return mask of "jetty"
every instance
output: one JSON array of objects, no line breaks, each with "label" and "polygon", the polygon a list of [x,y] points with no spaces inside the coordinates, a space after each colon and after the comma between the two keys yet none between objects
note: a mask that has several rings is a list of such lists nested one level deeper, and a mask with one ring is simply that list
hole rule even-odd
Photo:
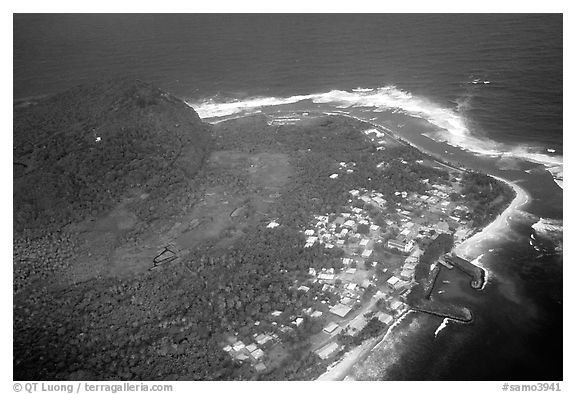
[{"label": "jetty", "polygon": [[453,253],[444,257],[445,261],[459,269],[467,275],[471,277],[471,287],[475,289],[481,289],[483,286],[485,278],[485,274],[484,270],[480,267],[473,264],[467,260]]}]

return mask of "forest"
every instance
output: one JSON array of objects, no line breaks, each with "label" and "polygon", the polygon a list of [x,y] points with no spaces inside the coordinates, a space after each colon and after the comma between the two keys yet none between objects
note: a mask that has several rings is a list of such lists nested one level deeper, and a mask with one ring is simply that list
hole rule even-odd
[{"label": "forest", "polygon": [[[144,221],[150,213],[147,208],[168,197],[174,204],[185,198],[188,182],[201,167],[211,149],[212,143],[208,126],[181,101],[144,82],[123,79],[78,87],[45,99],[32,106],[14,108],[14,231],[36,237],[59,229],[64,225],[102,214],[118,203],[131,190],[151,194],[138,210]],[[186,150],[186,163],[181,159]],[[167,211],[166,216],[175,213]]]},{"label": "forest", "polygon": [[460,183],[462,187],[461,194],[451,194],[451,200],[457,202],[465,202],[472,210],[470,214],[470,218],[474,227],[479,228],[483,227],[493,221],[502,211],[504,207],[508,206],[515,196],[514,190],[504,183],[487,175],[470,171],[464,172]]},{"label": "forest", "polygon": [[[249,343],[254,334],[272,331],[275,323],[288,325],[317,299],[330,299],[321,289],[321,283],[309,284],[309,292],[297,291],[295,284],[309,279],[308,268],[342,268],[342,251],[317,245],[305,249],[303,232],[315,215],[339,213],[348,202],[350,189],[364,188],[381,192],[387,201],[402,201],[397,191],[424,193],[426,187],[422,179],[441,184],[449,183],[449,173],[415,163],[426,157],[416,149],[397,143],[378,151],[361,132],[367,127],[363,122],[343,117],[323,116],[303,125],[270,126],[262,116],[221,123],[216,128],[202,123],[195,112],[178,99],[140,81],[115,81],[72,89],[29,107],[14,109],[14,261],[14,380],[248,380],[252,379],[299,380],[313,378],[325,366],[311,350],[307,338],[323,329],[323,320],[305,319],[303,324],[279,335],[288,355],[278,368],[257,375],[248,363],[236,363],[222,349],[223,338],[230,333]],[[157,218],[177,218],[182,206],[196,203],[203,186],[223,181],[239,192],[248,187],[247,178],[213,179],[219,175],[204,166],[208,155],[215,150],[287,153],[294,173],[267,214],[282,225],[270,230],[260,223],[251,223],[237,241],[225,248],[217,248],[218,239],[206,241],[175,262],[129,278],[98,277],[64,286],[53,278],[63,276],[76,258],[76,236],[66,231],[64,226],[106,213],[121,200],[145,193],[149,198],[131,200],[131,206],[144,226]],[[465,176],[463,194],[474,199],[479,216],[484,209],[483,221],[499,208],[489,201],[504,190],[481,177]],[[383,326],[373,318],[353,342],[377,335]],[[449,241],[439,236],[422,258],[430,260],[447,247]],[[339,162],[354,163],[352,173],[340,171]],[[273,322],[271,311],[284,312]],[[339,172],[337,182],[329,176]],[[36,285],[30,286],[32,276]]]}]

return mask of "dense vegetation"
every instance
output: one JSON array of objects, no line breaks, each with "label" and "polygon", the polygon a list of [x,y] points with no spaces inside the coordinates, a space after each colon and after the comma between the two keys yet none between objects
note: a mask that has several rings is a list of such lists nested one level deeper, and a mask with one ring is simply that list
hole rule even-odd
[{"label": "dense vegetation", "polygon": [[461,195],[455,194],[450,195],[452,200],[458,202],[465,202],[467,206],[472,208],[470,218],[475,227],[482,227],[493,221],[502,211],[502,207],[506,206],[514,199],[515,191],[502,182],[484,174],[468,171],[463,174],[461,182],[462,188]]},{"label": "dense vegetation", "polygon": [[[168,198],[175,202],[182,197],[187,182],[201,167],[211,146],[211,140],[205,124],[181,101],[147,84],[138,81],[118,80],[87,86],[81,86],[27,107],[14,109],[14,230],[20,234],[26,229],[28,234],[41,235],[46,231],[60,229],[63,225],[105,212],[131,191],[151,194],[138,211],[144,220],[150,213],[148,208],[157,201]],[[186,163],[179,160],[186,150]]]},{"label": "dense vegetation", "polygon": [[[141,82],[115,81],[94,86],[80,87],[27,108],[15,109],[14,150],[14,267],[14,380],[77,379],[125,379],[142,380],[165,379],[209,380],[240,379],[307,379],[319,373],[324,365],[310,350],[308,338],[322,329],[324,320],[306,318],[298,328],[290,323],[318,300],[332,300],[319,283],[311,284],[308,292],[298,291],[295,282],[308,279],[308,268],[341,268],[341,250],[319,247],[304,248],[302,229],[312,221],[312,215],[339,212],[348,201],[350,189],[366,188],[380,191],[388,201],[402,201],[397,191],[423,193],[427,186],[420,181],[425,178],[435,183],[448,183],[448,173],[415,163],[425,157],[415,149],[397,143],[379,151],[359,132],[366,127],[359,121],[338,117],[321,117],[304,126],[269,126],[264,118],[248,118],[219,125],[213,137],[191,109],[173,97]],[[217,249],[218,238],[207,241],[176,262],[126,280],[102,277],[67,285],[51,282],[56,274],[63,277],[69,263],[74,265],[76,238],[62,229],[64,225],[104,214],[124,199],[145,195],[129,202],[141,223],[177,216],[182,206],[195,204],[199,188],[209,185],[227,185],[229,191],[242,193],[250,180],[239,171],[223,173],[203,165],[211,149],[247,152],[288,152],[294,173],[267,214],[282,224],[274,229],[264,229],[261,223],[249,223],[236,243]],[[236,363],[221,349],[226,334],[234,334],[248,344],[255,334],[274,330],[271,312],[276,309],[284,312],[273,322],[293,327],[280,335],[287,352],[279,367],[256,376],[249,363]],[[377,335],[383,325],[374,318],[351,343]],[[492,193],[492,187],[470,181],[465,193]],[[440,236],[425,257],[447,247]],[[338,162],[354,163],[352,174],[338,169]],[[483,194],[477,201],[478,208],[489,204]],[[38,286],[20,287],[34,277]],[[367,207],[378,221],[379,210]],[[337,171],[340,175],[337,182],[328,177]]]},{"label": "dense vegetation", "polygon": [[[246,248],[241,244],[230,250],[212,254],[207,250],[196,250],[186,263],[166,267],[130,280],[96,279],[63,289],[43,289],[33,294],[19,295],[15,300],[14,323],[15,370],[15,379],[168,379],[249,379],[254,375],[248,366],[239,367],[221,349],[222,334],[238,332],[238,337],[249,343],[253,332],[265,332],[272,329],[270,312],[276,309],[285,311],[278,322],[289,324],[293,317],[310,305],[314,296],[321,295],[319,286],[315,286],[307,293],[297,291],[293,285],[295,278],[307,275],[308,267],[333,267],[339,260],[330,255],[336,252],[319,248],[303,248],[304,240],[301,234],[281,226],[273,231],[255,230],[245,241],[252,247]],[[322,324],[306,320],[305,324],[284,336],[282,341],[298,351],[285,362],[287,368],[280,368],[267,378],[282,379],[300,379],[317,363],[306,347],[305,338],[322,329]]]},{"label": "dense vegetation", "polygon": [[[424,193],[426,185],[420,181],[426,178],[435,183],[444,184],[449,181],[449,173],[416,163],[416,160],[427,158],[421,152],[407,145],[395,144],[379,151],[360,131],[367,129],[365,123],[349,118],[332,116],[313,119],[306,127],[287,125],[280,127],[268,126],[263,118],[258,118],[253,122],[260,127],[252,127],[249,133],[240,127],[235,129],[222,127],[218,144],[223,149],[239,149],[249,151],[268,151],[291,152],[293,166],[298,169],[298,174],[292,178],[289,189],[283,192],[278,214],[283,222],[303,226],[308,222],[312,213],[319,214],[338,213],[350,197],[349,191],[353,189],[364,188],[381,192],[386,200],[392,202],[400,202],[404,200],[394,192],[400,191]],[[351,174],[341,170],[338,166],[339,162],[354,163]],[[332,173],[339,173],[338,181],[329,178]],[[378,167],[381,162],[387,165]]]}]

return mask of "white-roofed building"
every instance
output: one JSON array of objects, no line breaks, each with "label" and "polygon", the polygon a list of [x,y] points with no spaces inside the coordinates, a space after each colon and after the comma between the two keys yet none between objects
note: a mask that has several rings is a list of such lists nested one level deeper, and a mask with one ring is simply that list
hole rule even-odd
[{"label": "white-roofed building", "polygon": [[394,318],[390,315],[383,312],[379,312],[375,315],[378,319],[378,320],[387,325],[391,325],[389,324],[392,323],[393,319]]},{"label": "white-roofed building", "polygon": [[351,310],[351,308],[347,306],[340,303],[339,303],[331,308],[330,307],[330,312],[340,317],[345,317]]},{"label": "white-roofed building", "polygon": [[331,356],[336,353],[339,348],[339,345],[335,342],[333,342],[329,344],[316,351],[317,355],[322,359],[327,359]]},{"label": "white-roofed building", "polygon": [[274,228],[279,226],[279,223],[275,222],[277,221],[273,221],[271,222],[265,227],[270,228]]},{"label": "white-roofed building", "polygon": [[264,353],[262,349],[257,349],[253,352],[251,352],[251,356],[256,360],[258,360],[264,356]]},{"label": "white-roofed building", "polygon": [[359,315],[353,319],[349,324],[348,326],[350,334],[350,335],[355,336],[366,326],[368,322],[366,319],[363,315]]},{"label": "white-roofed building", "polygon": [[323,328],[323,331],[329,334],[331,334],[336,331],[339,327],[338,323],[332,322]]}]

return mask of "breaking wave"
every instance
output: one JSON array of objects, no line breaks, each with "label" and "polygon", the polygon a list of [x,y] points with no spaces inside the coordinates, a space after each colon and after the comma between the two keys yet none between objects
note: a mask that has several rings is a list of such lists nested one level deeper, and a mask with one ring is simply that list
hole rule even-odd
[{"label": "breaking wave", "polygon": [[559,186],[563,188],[563,157],[558,155],[550,155],[545,147],[518,146],[513,147],[474,135],[468,128],[465,116],[460,111],[465,102],[458,102],[457,109],[445,108],[423,97],[416,96],[392,85],[378,88],[356,88],[351,91],[337,90],[332,90],[328,92],[284,97],[253,97],[248,99],[225,102],[211,99],[188,104],[195,109],[201,118],[208,119],[220,118],[237,114],[246,114],[258,111],[263,108],[293,104],[305,101],[309,101],[315,104],[327,105],[333,108],[360,108],[377,112],[392,110],[401,112],[409,116],[421,118],[438,127],[440,131],[427,135],[435,140],[447,143],[477,154],[486,155],[508,159],[519,159],[542,165],[549,171]]},{"label": "breaking wave", "polygon": [[540,220],[532,225],[532,227],[536,233],[539,236],[553,242],[558,245],[562,249],[563,237],[563,222],[561,219],[557,219],[541,218]]}]

